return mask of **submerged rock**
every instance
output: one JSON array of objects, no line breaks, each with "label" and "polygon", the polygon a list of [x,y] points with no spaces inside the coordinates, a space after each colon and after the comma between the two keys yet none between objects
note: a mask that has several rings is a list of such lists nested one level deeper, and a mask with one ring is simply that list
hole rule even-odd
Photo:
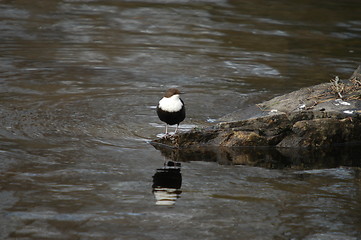
[{"label": "submerged rock", "polygon": [[329,83],[325,83],[305,88],[277,97],[265,102],[229,114],[219,119],[219,123],[207,128],[199,128],[154,140],[151,144],[159,144],[169,146],[173,148],[199,148],[207,146],[229,147],[254,146],[297,147],[306,147],[310,148],[355,142],[361,142],[361,65],[354,73],[349,80],[341,81],[337,77]]}]

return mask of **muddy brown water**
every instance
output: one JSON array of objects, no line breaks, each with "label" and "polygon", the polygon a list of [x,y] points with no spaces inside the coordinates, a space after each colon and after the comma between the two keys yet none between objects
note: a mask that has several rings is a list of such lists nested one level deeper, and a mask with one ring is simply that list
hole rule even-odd
[{"label": "muddy brown water", "polygon": [[[0,183],[0,239],[277,239],[361,239],[361,174],[356,160],[359,150],[353,155],[339,154],[341,160],[322,165],[272,167],[239,165],[211,161],[189,153],[180,166],[163,166],[166,158],[147,141],[164,131],[164,125],[157,119],[154,108],[166,88],[178,87],[187,93],[182,97],[187,105],[187,118],[181,130],[209,124],[215,119],[244,106],[256,103],[293,90],[330,80],[336,75],[347,79],[361,61],[361,5],[359,1],[192,1],[140,1],[56,0],[52,1],[2,0],[0,4]],[[299,158],[307,161],[309,156],[300,154]],[[257,161],[258,155],[253,153],[251,161]],[[311,157],[317,160],[318,154]]]}]

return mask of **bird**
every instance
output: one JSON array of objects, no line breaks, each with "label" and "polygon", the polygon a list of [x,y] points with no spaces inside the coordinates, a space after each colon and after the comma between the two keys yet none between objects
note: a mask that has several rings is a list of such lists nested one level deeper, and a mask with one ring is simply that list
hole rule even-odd
[{"label": "bird", "polygon": [[180,97],[181,92],[178,89],[174,88],[170,88],[165,92],[164,96],[159,102],[157,106],[157,114],[158,116],[161,121],[165,122],[166,126],[165,127],[165,133],[167,136],[168,132],[168,125],[177,125],[175,131],[175,133],[177,133],[179,125],[185,118],[186,117],[185,106],[184,102],[183,101]]}]

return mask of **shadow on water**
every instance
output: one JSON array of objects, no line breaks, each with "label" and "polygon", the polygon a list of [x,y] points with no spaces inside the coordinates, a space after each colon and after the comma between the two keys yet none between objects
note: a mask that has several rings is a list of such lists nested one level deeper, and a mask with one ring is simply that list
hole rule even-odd
[{"label": "shadow on water", "polygon": [[153,183],[152,187],[154,196],[156,200],[156,205],[165,205],[167,206],[174,205],[176,201],[180,196],[182,192],[181,190],[182,180],[181,167],[181,163],[172,161],[167,161],[164,163],[164,167],[157,169],[153,177]]},{"label": "shadow on water", "polygon": [[361,167],[361,163],[359,159],[361,155],[361,149],[359,145],[353,145],[337,146],[325,148],[312,149],[302,148],[286,148],[264,147],[237,147],[233,148],[225,147],[203,147],[179,149],[151,142],[151,145],[161,152],[162,155],[174,161],[186,162],[193,161],[197,161],[216,162],[222,165],[244,165],[262,167],[273,169],[285,169],[289,168],[296,169],[310,169],[333,168],[342,166],[355,167]]}]

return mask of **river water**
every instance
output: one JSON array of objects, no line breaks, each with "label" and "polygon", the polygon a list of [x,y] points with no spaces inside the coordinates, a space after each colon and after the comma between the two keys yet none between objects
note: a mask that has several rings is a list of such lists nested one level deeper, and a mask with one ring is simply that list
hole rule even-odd
[{"label": "river water", "polygon": [[[164,131],[164,126],[155,115],[155,106],[167,88],[176,87],[187,93],[183,96],[187,109],[187,118],[181,128],[181,132],[196,126],[204,126],[227,113],[290,91],[328,81],[335,76],[348,78],[361,61],[361,5],[359,0],[331,1],[289,1],[157,0],[153,1],[81,0],[0,0],[0,183],[0,239],[261,239],[361,239],[361,179],[360,164],[342,154],[343,161],[322,165],[302,167],[289,165],[281,168],[230,164],[212,161],[212,157],[188,154],[180,166],[171,162],[164,168],[164,162],[169,160],[148,142]],[[299,155],[302,160],[307,161],[308,155]]]}]

